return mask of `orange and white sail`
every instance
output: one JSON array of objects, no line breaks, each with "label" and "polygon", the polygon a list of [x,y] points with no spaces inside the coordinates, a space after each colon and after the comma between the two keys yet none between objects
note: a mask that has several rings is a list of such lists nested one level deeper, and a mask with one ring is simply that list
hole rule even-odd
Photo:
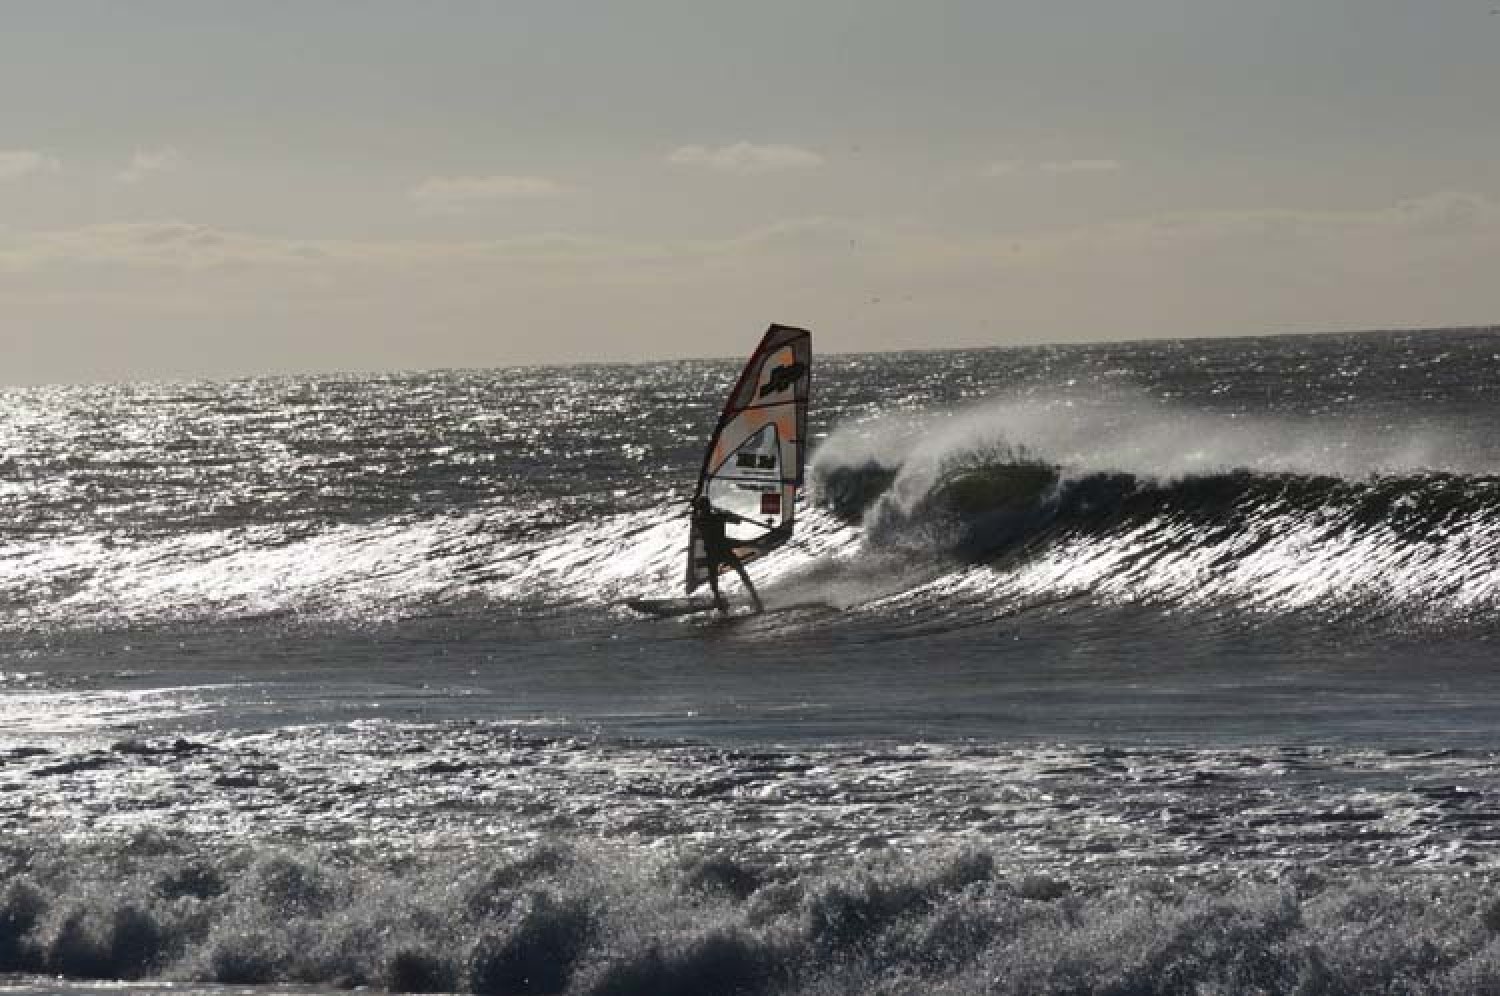
[{"label": "orange and white sail", "polygon": [[[706,495],[712,506],[747,520],[729,525],[725,532],[742,563],[767,553],[792,536],[798,490],[804,486],[807,417],[811,359],[810,331],[772,324],[751,357],[731,393],[710,440],[694,496]],[[690,539],[686,582],[688,593],[707,581],[709,568],[700,536],[694,527]]]}]

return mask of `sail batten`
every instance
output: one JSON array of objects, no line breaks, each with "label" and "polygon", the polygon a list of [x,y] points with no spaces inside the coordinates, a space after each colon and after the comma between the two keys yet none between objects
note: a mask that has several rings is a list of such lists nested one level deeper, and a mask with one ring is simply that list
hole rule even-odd
[{"label": "sail batten", "polygon": [[[772,324],[753,353],[729,395],[707,447],[694,498],[706,496],[712,506],[745,519],[725,529],[742,563],[763,555],[790,538],[794,522],[797,492],[804,485],[807,407],[810,387],[811,337],[807,330]],[[686,582],[689,593],[708,580],[709,567],[696,528],[690,538]]]}]

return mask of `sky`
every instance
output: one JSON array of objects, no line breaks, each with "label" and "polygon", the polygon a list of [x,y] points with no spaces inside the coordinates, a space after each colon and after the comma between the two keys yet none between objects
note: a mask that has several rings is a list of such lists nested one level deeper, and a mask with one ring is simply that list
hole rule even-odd
[{"label": "sky", "polygon": [[1496,0],[951,0],[527,2],[16,2],[7,4],[0,40],[0,385],[629,360],[743,354],[770,321],[812,327],[818,350],[836,352],[1500,323],[1500,20]]}]

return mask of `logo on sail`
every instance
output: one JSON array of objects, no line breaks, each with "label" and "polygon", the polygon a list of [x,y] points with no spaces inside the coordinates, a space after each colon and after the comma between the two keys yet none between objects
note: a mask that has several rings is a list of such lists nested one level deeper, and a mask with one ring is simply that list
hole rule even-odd
[{"label": "logo on sail", "polygon": [[760,390],[758,394],[758,398],[765,398],[770,395],[779,393],[793,386],[807,371],[807,366],[799,361],[777,367],[772,370],[766,383]]}]

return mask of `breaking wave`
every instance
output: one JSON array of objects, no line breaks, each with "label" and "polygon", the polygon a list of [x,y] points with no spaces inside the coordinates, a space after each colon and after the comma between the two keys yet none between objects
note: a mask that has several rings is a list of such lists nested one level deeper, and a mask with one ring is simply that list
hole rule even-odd
[{"label": "breaking wave", "polygon": [[[1006,404],[957,415],[874,421],[835,431],[818,450],[797,540],[755,567],[773,605],[824,604],[840,608],[856,627],[899,606],[937,627],[1005,617],[1066,602],[1232,612],[1247,619],[1307,614],[1379,626],[1484,625],[1500,602],[1500,475],[1446,450],[1441,440],[1347,425],[1338,430],[1206,415],[1116,399],[1095,405]],[[685,527],[682,505],[636,496],[622,509],[575,500],[383,517],[372,521],[266,523],[222,530],[138,535],[87,532],[25,539],[9,544],[0,560],[0,598],[7,627],[33,629],[274,618],[370,623],[436,615],[534,620],[679,588]]]},{"label": "breaking wave", "polygon": [[1428,442],[1352,432],[1320,438],[1282,426],[1183,416],[1084,415],[1061,420],[1063,430],[1042,431],[1037,410],[1003,407],[922,431],[879,424],[828,441],[813,475],[819,503],[844,520],[861,523],[870,549],[948,557],[967,588],[981,587],[1010,605],[1045,596],[1085,596],[1096,604],[1156,604],[1178,609],[1221,608],[1275,615],[1304,611],[1372,617],[1399,613],[1405,621],[1451,622],[1480,619],[1500,601],[1500,477],[1474,469],[1458,470]]},{"label": "breaking wave", "polygon": [[1421,992],[1467,994],[1500,986],[1500,909],[1491,877],[1472,874],[1377,880],[1300,873],[1284,881],[1189,880],[1144,876],[1098,880],[1005,874],[982,849],[908,855],[882,852],[805,870],[742,861],[725,854],[543,846],[521,852],[413,854],[372,847],[237,845],[213,852],[157,833],[49,849],[14,841],[0,855],[0,970],[86,979],[154,979],[241,985],[289,983],[425,992],[633,994],[1046,993]]},{"label": "breaking wave", "polygon": [[1500,479],[1434,475],[1374,478],[1359,483],[1331,477],[1230,471],[1163,482],[1126,473],[1066,477],[1041,463],[974,464],[954,471],[913,502],[894,499],[879,486],[893,478],[888,469],[876,466],[829,471],[823,482],[831,507],[864,520],[872,543],[889,548],[940,546],[961,562],[990,565],[1014,587],[1072,588],[1101,599],[1169,602],[1184,606],[1226,602],[1269,611],[1368,604],[1420,604],[1443,616],[1460,617],[1492,606],[1500,592]]}]

